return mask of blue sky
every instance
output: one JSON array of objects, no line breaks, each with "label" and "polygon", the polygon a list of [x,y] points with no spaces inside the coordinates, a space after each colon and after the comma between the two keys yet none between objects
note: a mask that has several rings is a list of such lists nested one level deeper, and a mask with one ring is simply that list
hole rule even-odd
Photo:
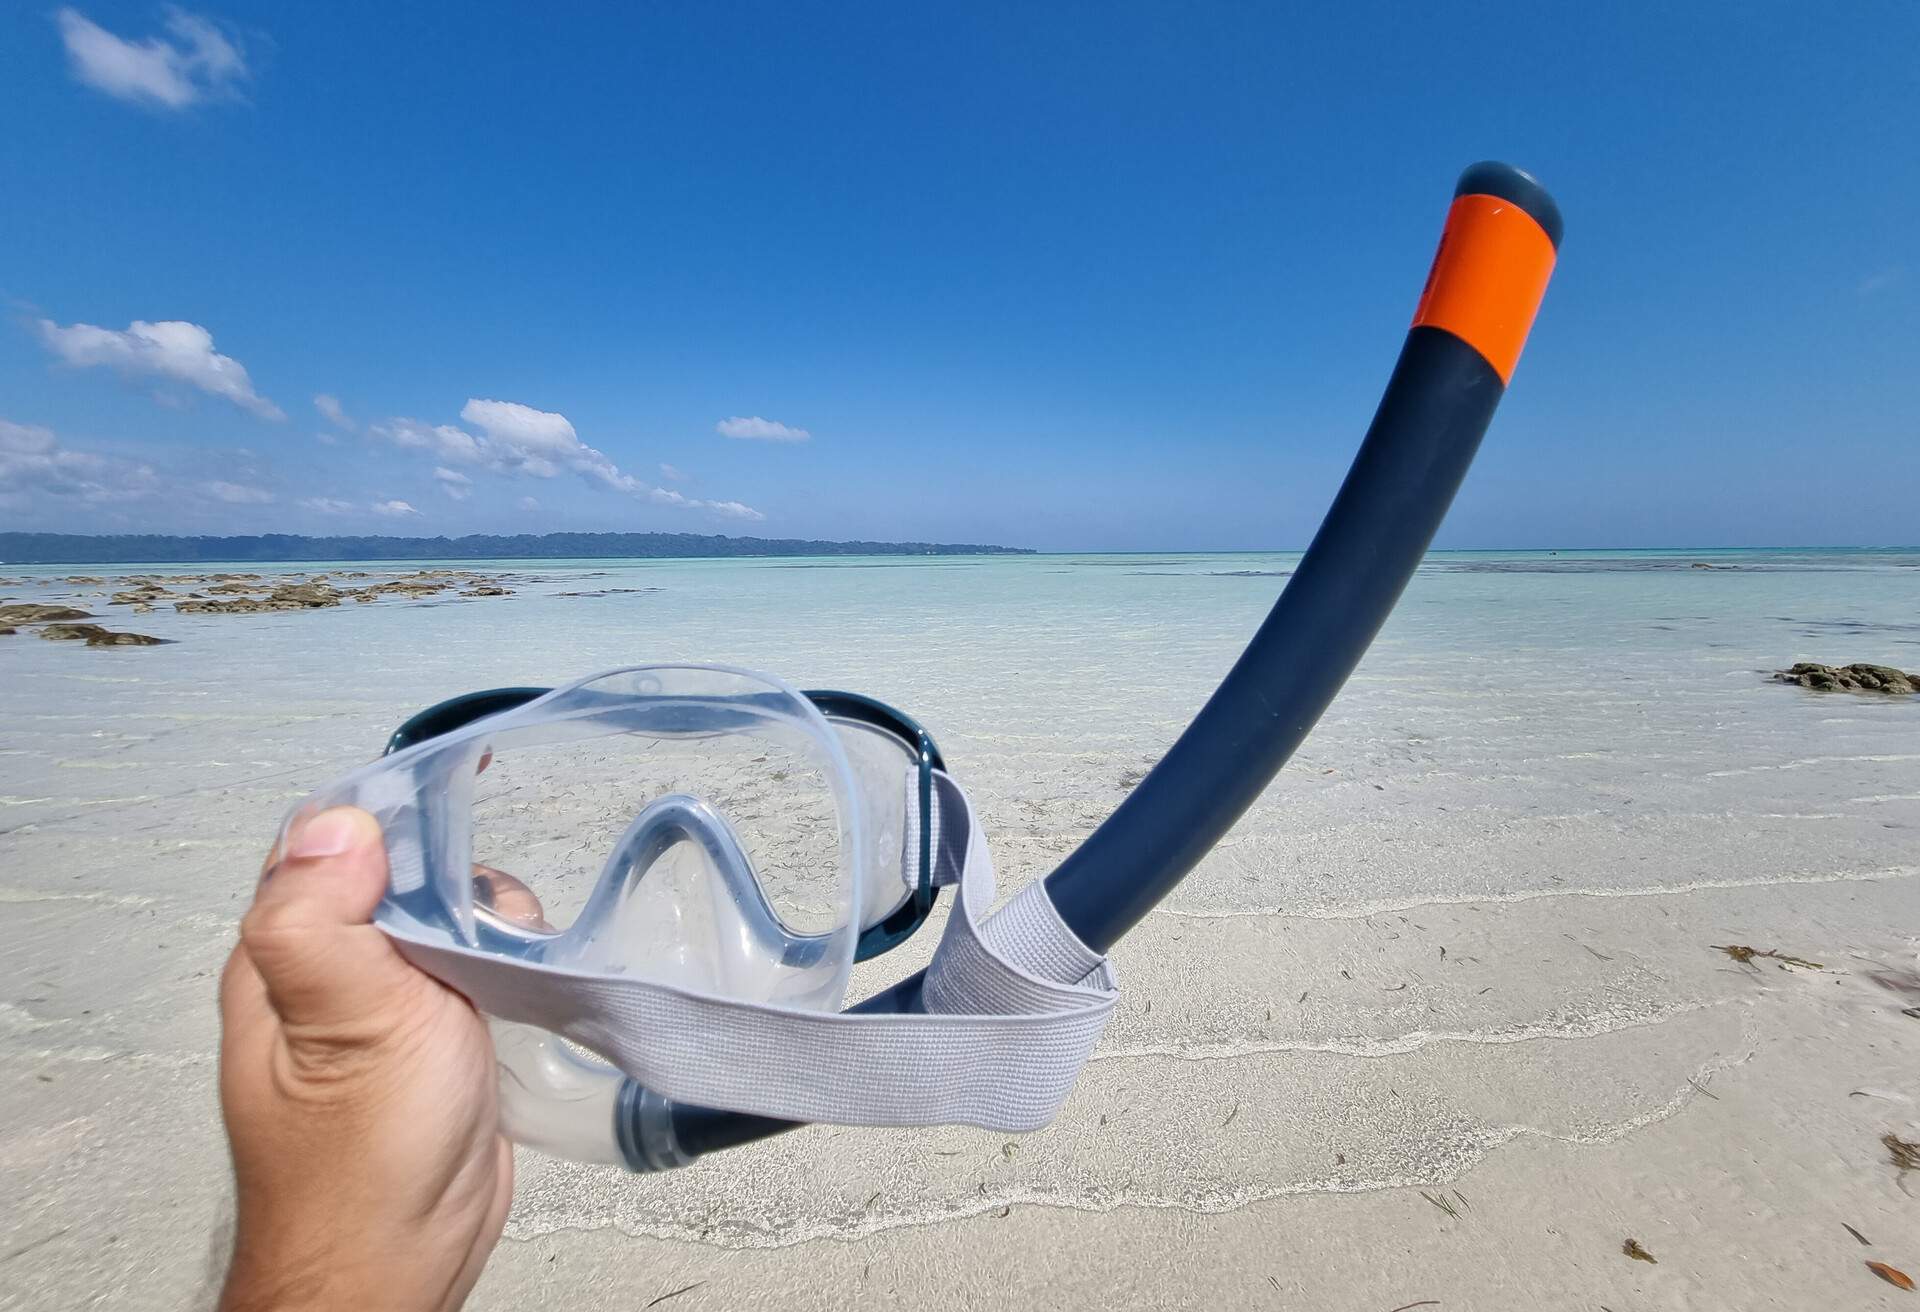
[{"label": "blue sky", "polygon": [[0,527],[82,531],[417,533],[622,529],[984,541],[1089,551],[1303,546],[1353,452],[1404,333],[1458,169],[1488,156],[1529,167],[1560,199],[1569,235],[1534,338],[1441,546],[1908,544],[1920,538],[1919,6],[1896,0],[1838,6],[665,5],[81,4],[8,6],[0,21]]}]

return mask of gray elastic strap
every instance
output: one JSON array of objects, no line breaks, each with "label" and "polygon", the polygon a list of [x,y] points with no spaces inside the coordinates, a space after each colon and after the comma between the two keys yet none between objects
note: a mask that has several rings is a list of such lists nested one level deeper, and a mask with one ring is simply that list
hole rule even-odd
[{"label": "gray elastic strap", "polygon": [[388,928],[404,955],[498,1018],[541,1026],[595,1052],[650,1089],[682,1102],[793,1120],[860,1125],[967,1124],[1007,1133],[1037,1129],[1052,1120],[1090,1055],[1118,996],[1112,968],[1066,928],[1038,880],[989,917],[995,891],[991,860],[966,796],[949,777],[936,773],[944,879],[957,867],[958,898],[923,984],[924,1014],[823,1013],[752,1004],[618,975],[524,965],[468,949],[428,943]]}]

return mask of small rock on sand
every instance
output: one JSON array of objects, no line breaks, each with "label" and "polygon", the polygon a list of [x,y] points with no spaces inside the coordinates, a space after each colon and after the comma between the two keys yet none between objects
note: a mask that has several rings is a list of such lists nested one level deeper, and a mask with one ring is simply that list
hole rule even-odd
[{"label": "small rock on sand", "polygon": [[86,642],[87,647],[164,645],[172,641],[148,635],[122,631],[102,631],[87,637]]},{"label": "small rock on sand", "polygon": [[0,622],[10,624],[81,620],[94,618],[91,613],[75,607],[30,603],[0,604]]},{"label": "small rock on sand", "polygon": [[342,596],[339,590],[323,583],[310,582],[306,583],[282,585],[273,589],[268,598],[271,602],[303,608],[324,607],[338,605]]},{"label": "small rock on sand", "polygon": [[103,635],[110,632],[97,624],[60,622],[47,624],[39,630],[39,637],[49,640],[90,640],[96,635]]},{"label": "small rock on sand", "polygon": [[50,640],[83,640],[88,647],[162,645],[170,640],[135,633],[112,631],[95,624],[75,623],[51,623],[41,629],[38,636]]},{"label": "small rock on sand", "polygon": [[[195,597],[175,603],[175,610],[184,613],[255,613],[328,607],[338,605],[345,595],[328,585],[317,583],[290,583],[273,588],[265,598],[238,596],[223,600]],[[208,589],[209,592],[231,590],[252,590],[237,584],[223,584]]]},{"label": "small rock on sand", "polygon": [[1907,673],[1891,667],[1867,663],[1857,663],[1836,667],[1803,661],[1773,675],[1776,680],[1819,691],[1850,691],[1902,695],[1920,694],[1920,673]]},{"label": "small rock on sand", "polygon": [[[348,600],[364,604],[392,597],[412,601],[432,597],[463,586],[470,589],[462,595],[480,597],[513,595],[512,591],[470,571],[423,571],[358,588],[338,588],[321,577],[284,582],[259,595],[268,585],[225,576],[223,581],[180,600],[162,592],[181,613],[245,614],[331,607]],[[343,576],[349,578],[370,577],[356,571]]]}]

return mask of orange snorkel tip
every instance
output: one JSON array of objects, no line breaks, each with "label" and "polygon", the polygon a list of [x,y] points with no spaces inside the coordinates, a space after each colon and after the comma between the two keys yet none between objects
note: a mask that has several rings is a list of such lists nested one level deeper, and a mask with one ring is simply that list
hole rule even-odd
[{"label": "orange snorkel tip", "polygon": [[1469,344],[1492,366],[1503,382],[1508,384],[1542,300],[1555,263],[1563,224],[1552,198],[1530,175],[1505,164],[1482,163],[1465,170],[1457,187],[1441,240],[1411,326],[1439,328]]}]

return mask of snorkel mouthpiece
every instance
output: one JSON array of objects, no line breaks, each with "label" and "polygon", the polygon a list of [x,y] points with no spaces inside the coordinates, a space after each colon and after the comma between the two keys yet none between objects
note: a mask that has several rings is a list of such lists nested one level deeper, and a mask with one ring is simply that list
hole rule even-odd
[{"label": "snorkel mouthpiece", "polygon": [[[659,1171],[817,1119],[853,1124],[967,1123],[1018,1132],[1050,1121],[1092,1049],[1117,993],[1103,953],[1175,888],[1272,781],[1352,674],[1412,576],[1461,484],[1515,368],[1557,258],[1563,223],[1540,183],[1509,164],[1481,163],[1463,173],[1405,343],[1356,459],[1314,540],[1245,652],[1163,759],[1060,868],[992,913],[992,871],[969,804],[920,726],[876,702],[845,693],[798,694],[774,678],[715,667],[635,667],[550,692],[494,689],[423,711],[394,735],[389,756],[308,803],[364,805],[384,824],[393,878],[378,920],[412,960],[465,993],[493,1019],[506,1133],[559,1156]],[[467,811],[483,751],[597,734],[665,743],[766,736],[813,761],[831,806],[816,807],[806,861],[825,921],[800,927],[769,892],[783,878],[737,830],[766,800],[657,789],[633,815],[578,916],[562,931],[513,923],[473,900]],[[837,1015],[850,966],[911,935],[947,883],[959,889],[931,967]],[[821,854],[827,832],[837,836],[837,862]]]}]

